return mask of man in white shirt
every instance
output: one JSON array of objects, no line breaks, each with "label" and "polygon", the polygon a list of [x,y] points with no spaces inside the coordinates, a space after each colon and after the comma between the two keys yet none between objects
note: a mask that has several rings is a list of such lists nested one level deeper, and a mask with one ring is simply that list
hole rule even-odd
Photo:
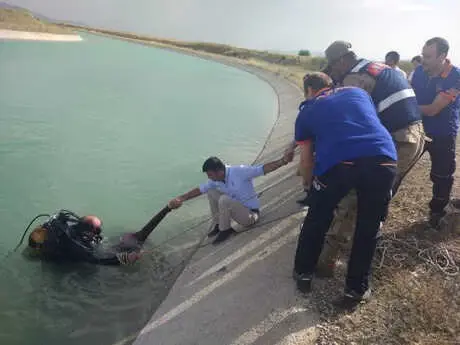
[{"label": "man in white shirt", "polygon": [[250,226],[256,223],[259,218],[260,202],[254,188],[253,181],[254,178],[267,174],[287,164],[293,160],[293,153],[287,151],[281,159],[262,165],[237,165],[233,166],[225,165],[218,157],[210,157],[203,164],[202,171],[208,175],[208,181],[180,196],[170,201],[169,205],[173,209],[179,208],[183,202],[194,198],[206,193],[208,197],[214,226],[212,231],[207,235],[210,237],[217,235],[212,244],[217,244],[224,241],[236,232],[231,226],[231,219],[244,226]]},{"label": "man in white shirt", "polygon": [[408,77],[409,82],[412,82],[412,78],[415,70],[418,66],[422,64],[422,57],[420,55],[416,55],[418,56],[413,57],[411,61],[412,64],[414,68],[411,72]]},{"label": "man in white shirt", "polygon": [[385,57],[385,64],[391,67],[399,72],[403,75],[406,80],[407,78],[407,73],[399,68],[398,65],[400,60],[400,56],[398,52],[394,51],[391,51],[387,53]]}]

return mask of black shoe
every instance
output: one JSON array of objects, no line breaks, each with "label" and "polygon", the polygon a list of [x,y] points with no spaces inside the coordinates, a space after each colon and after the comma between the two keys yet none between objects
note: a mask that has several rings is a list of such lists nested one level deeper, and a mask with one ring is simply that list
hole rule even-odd
[{"label": "black shoe", "polygon": [[294,269],[293,268],[292,276],[295,281],[296,281],[300,278],[301,274],[300,273],[296,273],[298,272]]},{"label": "black shoe", "polygon": [[430,221],[428,221],[431,228],[435,230],[440,230],[440,229],[442,226],[444,217],[446,213],[444,212],[432,212],[430,215],[429,220]]},{"label": "black shoe", "polygon": [[369,287],[363,294],[357,293],[357,292],[347,288],[346,290],[345,288],[344,299],[347,299],[351,301],[355,301],[359,303],[366,302],[371,298],[371,290]]},{"label": "black shoe", "polygon": [[450,202],[453,207],[458,210],[459,208],[460,210],[460,199],[452,199]]},{"label": "black shoe", "polygon": [[306,196],[302,199],[295,201],[299,204],[303,206],[309,206],[310,198],[310,196],[308,192],[306,192]]},{"label": "black shoe", "polygon": [[345,289],[344,295],[339,299],[333,302],[333,305],[338,309],[344,311],[352,311],[356,309],[359,305],[365,303],[370,300],[371,296],[371,289],[369,288],[362,294],[356,292],[350,289]]},{"label": "black shoe", "polygon": [[223,231],[219,231],[219,233],[215,239],[212,243],[215,245],[220,243],[228,239],[231,235],[238,233],[233,229],[231,228]]},{"label": "black shoe", "polygon": [[217,223],[214,228],[212,228],[214,229],[210,231],[207,236],[210,237],[216,236],[219,232],[219,227]]},{"label": "black shoe", "polygon": [[296,280],[297,288],[300,292],[305,294],[311,292],[311,288],[313,275],[311,274],[304,273],[300,274],[294,271],[293,276],[294,274],[294,279]]}]

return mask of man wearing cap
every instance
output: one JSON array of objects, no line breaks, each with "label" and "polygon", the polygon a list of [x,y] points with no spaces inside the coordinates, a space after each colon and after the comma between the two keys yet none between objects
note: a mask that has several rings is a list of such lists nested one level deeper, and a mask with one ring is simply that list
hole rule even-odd
[{"label": "man wearing cap", "polygon": [[[431,170],[430,177],[433,184],[433,196],[430,202],[430,226],[438,230],[446,213],[445,209],[449,202],[456,166],[456,142],[459,125],[460,101],[460,69],[452,65],[447,56],[449,49],[448,41],[440,37],[434,37],[426,42],[423,48],[423,56],[422,65],[415,69],[412,82],[423,117],[425,131],[431,140],[426,147],[431,159]],[[460,205],[460,201],[456,199],[451,202],[457,209]]]},{"label": "man wearing cap", "polygon": [[[344,86],[356,86],[368,91],[377,109],[380,120],[391,135],[396,145],[398,156],[398,169],[393,194],[395,194],[403,178],[415,164],[422,155],[424,146],[424,135],[420,112],[414,92],[409,83],[399,72],[384,64],[357,58],[350,43],[343,41],[335,41],[325,51],[328,64],[324,71],[332,77],[336,84]],[[356,216],[356,196],[353,192],[339,204],[336,218],[327,235],[326,243],[318,264],[318,273],[331,276],[339,254],[340,246],[348,242],[351,236]]]}]

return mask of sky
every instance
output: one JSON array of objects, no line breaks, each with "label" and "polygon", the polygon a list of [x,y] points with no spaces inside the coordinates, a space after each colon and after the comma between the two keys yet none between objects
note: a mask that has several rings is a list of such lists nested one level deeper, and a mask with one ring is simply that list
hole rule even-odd
[{"label": "sky", "polygon": [[263,0],[54,0],[0,0],[7,3],[24,7],[55,19],[79,22],[92,26],[180,40],[216,42],[263,50],[292,51],[307,49],[313,52],[322,52],[333,40],[346,40],[352,43],[354,51],[361,57],[383,60],[386,53],[391,50],[397,50],[403,58],[410,58],[420,53],[424,42],[431,37],[438,36],[446,38],[451,46],[450,57],[455,64],[460,65],[460,0]]}]

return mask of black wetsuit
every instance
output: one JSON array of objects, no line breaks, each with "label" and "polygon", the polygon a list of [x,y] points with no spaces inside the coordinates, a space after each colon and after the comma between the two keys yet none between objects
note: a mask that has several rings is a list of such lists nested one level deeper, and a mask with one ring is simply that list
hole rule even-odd
[{"label": "black wetsuit", "polygon": [[112,246],[107,250],[102,249],[101,242],[103,238],[99,235],[95,234],[91,226],[72,214],[61,212],[56,216],[51,218],[41,226],[47,229],[47,238],[41,247],[40,251],[42,259],[57,262],[86,262],[94,264],[107,265],[121,265],[119,255],[123,253],[138,252],[145,241],[150,234],[161,221],[171,210],[167,205],[157,214],[139,231],[132,234],[135,243],[131,243],[127,244],[121,243]]}]

